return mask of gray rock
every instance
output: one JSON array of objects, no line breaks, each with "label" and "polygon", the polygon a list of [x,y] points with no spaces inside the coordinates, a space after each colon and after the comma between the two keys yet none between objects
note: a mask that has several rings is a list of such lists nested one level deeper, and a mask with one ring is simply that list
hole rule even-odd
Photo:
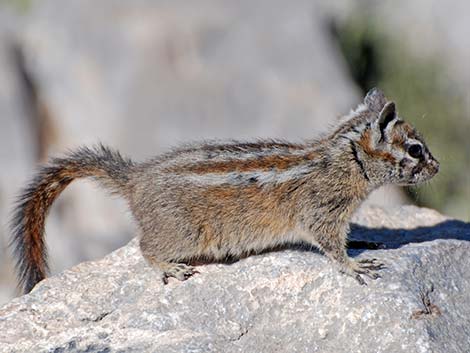
[{"label": "gray rock", "polygon": [[388,211],[376,208],[363,208],[354,219],[360,224],[354,227],[353,240],[384,242],[380,250],[353,250],[350,254],[359,258],[374,257],[387,263],[381,278],[362,287],[354,280],[338,273],[325,257],[313,251],[292,248],[250,257],[231,264],[213,264],[198,266],[201,273],[185,282],[171,281],[166,287],[161,283],[159,275],[146,265],[138,250],[136,240],[100,261],[84,263],[40,283],[31,294],[15,299],[0,309],[0,352],[336,352],[465,352],[470,346],[470,298],[469,277],[470,225],[450,219],[430,210],[413,207],[406,207]]}]

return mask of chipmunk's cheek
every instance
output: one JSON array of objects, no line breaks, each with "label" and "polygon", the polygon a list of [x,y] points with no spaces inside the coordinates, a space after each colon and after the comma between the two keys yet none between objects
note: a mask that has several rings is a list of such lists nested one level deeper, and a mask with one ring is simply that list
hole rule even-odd
[{"label": "chipmunk's cheek", "polygon": [[403,183],[405,185],[413,184],[417,182],[417,177],[420,170],[414,165],[413,161],[407,158],[403,158],[400,162],[399,167],[399,177],[400,179]]},{"label": "chipmunk's cheek", "polygon": [[417,164],[410,160],[408,160],[409,162],[403,170],[403,176],[407,185],[413,185],[421,183],[427,180],[428,178],[428,172],[427,172],[425,167],[421,162]]},{"label": "chipmunk's cheek", "polygon": [[410,176],[410,184],[418,184],[425,181],[429,178],[429,174],[426,169],[424,165],[420,162],[411,169]]}]

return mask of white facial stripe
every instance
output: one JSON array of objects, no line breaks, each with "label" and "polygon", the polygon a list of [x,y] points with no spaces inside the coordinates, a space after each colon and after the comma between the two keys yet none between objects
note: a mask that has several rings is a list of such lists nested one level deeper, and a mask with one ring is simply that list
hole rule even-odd
[{"label": "white facial stripe", "polygon": [[407,142],[408,145],[412,145],[416,144],[422,146],[420,147],[424,147],[422,143],[421,142],[421,141],[414,139],[408,139]]}]

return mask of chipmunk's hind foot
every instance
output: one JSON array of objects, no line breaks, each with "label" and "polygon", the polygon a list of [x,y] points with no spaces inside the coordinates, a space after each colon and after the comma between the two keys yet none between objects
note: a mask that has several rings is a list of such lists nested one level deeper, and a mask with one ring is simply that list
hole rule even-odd
[{"label": "chipmunk's hind foot", "polygon": [[162,276],[162,280],[164,284],[168,284],[168,278],[173,277],[180,281],[184,281],[196,274],[200,272],[195,269],[195,267],[191,266],[181,263],[166,263],[159,265],[163,272]]}]

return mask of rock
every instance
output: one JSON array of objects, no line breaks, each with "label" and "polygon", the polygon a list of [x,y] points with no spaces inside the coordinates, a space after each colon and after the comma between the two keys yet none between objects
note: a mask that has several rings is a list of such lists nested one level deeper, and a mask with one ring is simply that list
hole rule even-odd
[{"label": "rock", "polygon": [[464,352],[470,345],[470,297],[469,278],[470,224],[450,219],[430,210],[413,207],[404,207],[389,211],[365,207],[354,218],[360,225],[354,226],[353,240],[383,242],[380,250],[353,250],[350,255],[360,258],[378,258],[386,263],[382,278],[361,287],[355,280],[338,273],[325,257],[316,252],[294,248],[248,257],[232,264],[210,264],[197,267],[201,273],[183,283],[173,280],[164,287],[158,274],[146,265],[139,252],[136,240],[99,261],[84,263],[42,282],[28,295],[15,299],[0,309],[0,352],[337,352]]}]

